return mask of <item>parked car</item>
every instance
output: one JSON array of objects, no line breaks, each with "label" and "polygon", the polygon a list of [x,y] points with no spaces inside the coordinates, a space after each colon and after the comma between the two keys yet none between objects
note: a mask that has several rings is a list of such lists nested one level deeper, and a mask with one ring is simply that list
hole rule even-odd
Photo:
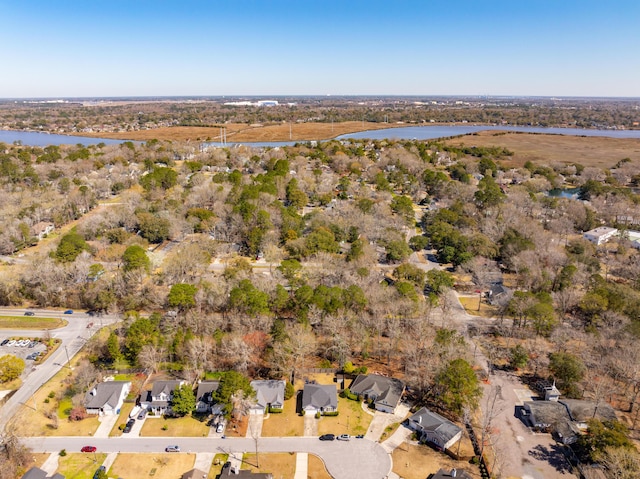
[{"label": "parked car", "polygon": [[222,421],[218,423],[216,427],[216,433],[221,433],[224,431],[225,427],[225,423]]},{"label": "parked car", "polygon": [[26,311],[24,314],[24,316],[34,316],[35,314],[34,312],[30,311]]},{"label": "parked car", "polygon": [[349,441],[351,436],[348,434],[342,434],[336,437],[337,440],[345,441]]},{"label": "parked car", "polygon": [[11,347],[15,345],[16,345],[17,341],[12,339],[13,340],[9,340],[9,341],[6,345],[6,346]]},{"label": "parked car", "polygon": [[364,437],[364,435],[360,434],[358,435],[356,435],[355,438],[358,439],[363,439]]},{"label": "parked car", "polygon": [[28,347],[29,348],[33,348],[37,345],[37,341],[33,341],[33,340],[29,342]]},{"label": "parked car", "polygon": [[81,448],[81,452],[86,452],[90,453],[92,452],[96,452],[97,448],[94,446],[85,446]]},{"label": "parked car", "polygon": [[67,310],[66,311],[65,309],[64,314],[73,314],[73,310],[69,309]]},{"label": "parked car", "polygon": [[4,346],[8,344],[6,343],[9,343],[9,339],[4,339],[0,344],[0,346]]},{"label": "parked car", "polygon": [[335,435],[333,434],[325,434],[323,435],[322,435],[318,438],[322,441],[331,441],[335,440]]},{"label": "parked car", "polygon": [[94,474],[93,479],[98,479],[100,476],[100,472],[105,472],[106,474],[106,467],[102,465],[96,470],[96,471]]},{"label": "parked car", "polygon": [[166,452],[180,452],[180,447],[177,445],[169,445],[171,446],[167,446],[165,449]]},{"label": "parked car", "polygon": [[36,353],[32,353],[30,354],[25,358],[28,360],[34,360],[39,356]]},{"label": "parked car", "polygon": [[146,417],[147,411],[147,409],[142,409],[139,413],[137,417],[138,420],[142,420]]},{"label": "parked car", "polygon": [[123,433],[129,433],[135,423],[135,419],[131,418],[133,419],[129,419],[126,424],[124,430],[123,428]]}]

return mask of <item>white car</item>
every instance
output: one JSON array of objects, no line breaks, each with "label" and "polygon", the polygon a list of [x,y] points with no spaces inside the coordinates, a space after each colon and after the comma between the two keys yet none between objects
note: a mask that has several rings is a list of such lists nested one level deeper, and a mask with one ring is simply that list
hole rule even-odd
[{"label": "white car", "polygon": [[348,434],[341,434],[336,437],[337,440],[345,441],[349,441],[350,439],[350,435]]},{"label": "white car", "polygon": [[11,347],[11,346],[15,346],[17,342],[16,340],[10,340],[6,345],[6,346]]}]

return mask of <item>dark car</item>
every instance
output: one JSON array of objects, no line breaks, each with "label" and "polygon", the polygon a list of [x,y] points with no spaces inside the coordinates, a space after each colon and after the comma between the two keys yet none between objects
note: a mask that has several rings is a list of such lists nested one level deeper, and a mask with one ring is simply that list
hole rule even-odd
[{"label": "dark car", "polygon": [[135,419],[131,418],[133,419],[129,419],[126,424],[124,430],[123,428],[123,433],[129,433],[135,423]]},{"label": "dark car", "polygon": [[356,435],[355,438],[358,439],[363,439],[364,437],[364,435],[360,434],[358,435]]},{"label": "dark car", "polygon": [[30,311],[26,311],[24,314],[24,316],[34,316],[35,314],[34,312]]},{"label": "dark car", "polygon": [[333,434],[325,434],[323,435],[322,435],[318,438],[322,441],[331,441],[335,440],[335,435]]},{"label": "dark car", "polygon": [[9,341],[9,339],[7,339],[3,340],[0,344],[0,346],[5,346]]},{"label": "dark car", "polygon": [[105,472],[106,474],[106,467],[102,465],[102,466],[99,467],[94,474],[93,479],[99,479],[100,475],[100,472]]},{"label": "dark car", "polygon": [[69,309],[65,311],[64,310],[64,314],[73,314],[73,310]]},{"label": "dark car", "polygon": [[92,452],[96,452],[97,448],[94,446],[85,446],[81,448],[81,452],[86,452],[90,453]]}]

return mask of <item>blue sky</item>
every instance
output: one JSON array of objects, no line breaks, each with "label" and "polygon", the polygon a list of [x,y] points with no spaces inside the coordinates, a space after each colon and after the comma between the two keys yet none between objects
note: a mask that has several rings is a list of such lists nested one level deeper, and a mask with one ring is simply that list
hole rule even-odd
[{"label": "blue sky", "polygon": [[640,0],[541,0],[261,0],[178,0],[0,0],[0,98],[23,97],[205,95],[528,95],[559,96],[640,96]]}]

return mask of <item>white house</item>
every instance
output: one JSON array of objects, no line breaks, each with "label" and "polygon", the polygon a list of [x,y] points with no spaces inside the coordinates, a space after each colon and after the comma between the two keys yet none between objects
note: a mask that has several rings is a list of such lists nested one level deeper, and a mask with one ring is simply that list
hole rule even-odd
[{"label": "white house", "polygon": [[589,241],[597,245],[600,245],[607,242],[610,238],[618,234],[618,230],[616,228],[606,227],[598,227],[583,234],[583,237]]},{"label": "white house", "polygon": [[129,393],[131,388],[131,382],[127,381],[106,381],[96,385],[94,388],[87,393],[84,404],[88,414],[109,415],[118,415],[125,399]]}]

